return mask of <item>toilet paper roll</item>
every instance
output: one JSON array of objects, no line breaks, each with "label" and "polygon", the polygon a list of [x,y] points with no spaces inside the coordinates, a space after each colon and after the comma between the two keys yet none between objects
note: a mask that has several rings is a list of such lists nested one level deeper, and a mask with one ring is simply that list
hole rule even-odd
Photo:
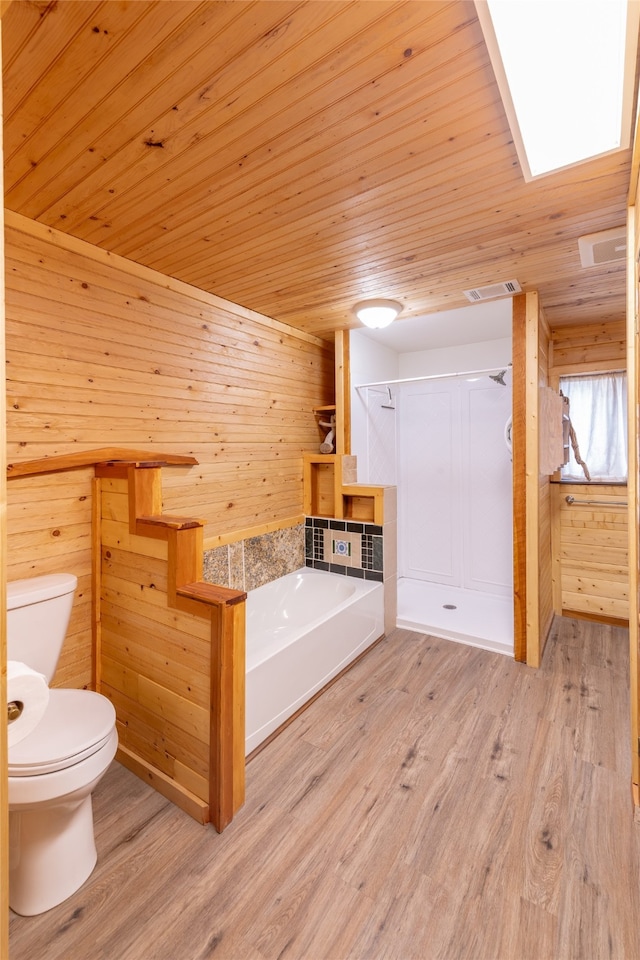
[{"label": "toilet paper roll", "polygon": [[22,662],[9,660],[7,664],[7,698],[9,705],[13,703],[21,705],[21,711],[17,718],[8,723],[8,744],[9,748],[18,743],[31,733],[42,719],[49,701],[49,690],[46,679],[43,675],[35,671]]}]

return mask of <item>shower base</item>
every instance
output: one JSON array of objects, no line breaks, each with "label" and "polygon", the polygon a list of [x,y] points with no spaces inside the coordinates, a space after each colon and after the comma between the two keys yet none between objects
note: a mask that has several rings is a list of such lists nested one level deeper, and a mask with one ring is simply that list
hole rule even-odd
[{"label": "shower base", "polygon": [[[425,581],[401,577],[398,581],[398,601],[397,626],[512,656],[513,652],[513,601],[511,597],[497,596]],[[456,609],[446,608],[446,604]]]}]

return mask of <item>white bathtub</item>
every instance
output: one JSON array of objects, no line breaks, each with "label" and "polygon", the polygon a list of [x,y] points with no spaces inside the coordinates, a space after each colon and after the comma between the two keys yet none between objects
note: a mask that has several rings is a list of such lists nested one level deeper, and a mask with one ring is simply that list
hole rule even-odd
[{"label": "white bathtub", "polygon": [[246,754],[251,752],[357,656],[383,634],[383,583],[361,580],[308,568],[304,568],[249,592],[246,607]]}]

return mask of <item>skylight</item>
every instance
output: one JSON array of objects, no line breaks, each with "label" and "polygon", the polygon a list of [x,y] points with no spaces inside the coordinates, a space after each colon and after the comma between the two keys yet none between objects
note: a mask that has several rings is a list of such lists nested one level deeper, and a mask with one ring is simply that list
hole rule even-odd
[{"label": "skylight", "polygon": [[638,21],[638,4],[619,0],[476,0],[476,6],[525,177],[529,179],[629,146]]}]

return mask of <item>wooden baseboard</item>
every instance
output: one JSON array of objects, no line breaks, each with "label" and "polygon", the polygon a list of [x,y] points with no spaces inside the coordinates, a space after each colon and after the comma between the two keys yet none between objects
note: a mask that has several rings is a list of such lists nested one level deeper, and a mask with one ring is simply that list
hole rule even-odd
[{"label": "wooden baseboard", "polygon": [[574,619],[582,619],[590,621],[614,626],[618,626],[623,628],[628,629],[629,623],[628,619],[616,618],[603,615],[596,615],[581,611],[577,611],[566,609],[562,609],[562,616]]},{"label": "wooden baseboard", "polygon": [[138,757],[127,748],[119,745],[115,759],[141,779],[150,784],[153,788],[191,816],[195,820],[203,824],[210,823],[209,805],[147,762]]}]

